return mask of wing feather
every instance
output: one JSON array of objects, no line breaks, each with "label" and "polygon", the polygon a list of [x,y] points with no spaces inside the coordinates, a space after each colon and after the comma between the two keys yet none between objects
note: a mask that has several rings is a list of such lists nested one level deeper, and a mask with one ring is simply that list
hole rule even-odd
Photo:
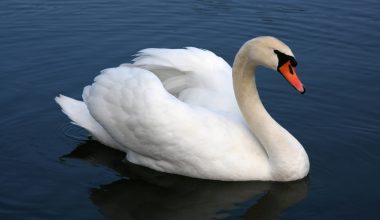
[{"label": "wing feather", "polygon": [[223,59],[210,51],[192,47],[188,47],[183,49],[166,49],[150,48],[139,51],[132,64],[123,64],[126,65],[139,67],[151,71],[161,80],[163,85],[167,91],[182,101],[192,105],[205,107],[211,110],[222,112],[235,111],[239,112],[236,103],[232,86],[232,74],[230,65]]}]

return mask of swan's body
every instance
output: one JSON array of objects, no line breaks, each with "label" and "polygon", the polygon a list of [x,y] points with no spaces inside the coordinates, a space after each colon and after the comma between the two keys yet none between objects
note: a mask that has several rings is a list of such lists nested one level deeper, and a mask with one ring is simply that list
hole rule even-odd
[{"label": "swan's body", "polygon": [[[280,68],[281,59],[274,50],[286,56],[293,57],[291,50],[283,43],[273,37],[259,37],[247,42],[240,50],[235,59],[233,70],[223,59],[208,51],[195,48],[177,49],[142,49],[132,64],[126,64],[116,68],[106,69],[97,77],[92,85],[84,88],[83,102],[59,95],[56,100],[66,114],[78,125],[86,129],[99,141],[109,146],[126,152],[128,161],[160,171],[200,178],[220,180],[261,180],[288,181],[303,178],[309,172],[309,162],[308,157],[301,144],[269,115],[262,104],[258,95],[255,82],[255,69],[258,64],[274,69]],[[303,86],[297,82],[292,85],[302,92]]]}]

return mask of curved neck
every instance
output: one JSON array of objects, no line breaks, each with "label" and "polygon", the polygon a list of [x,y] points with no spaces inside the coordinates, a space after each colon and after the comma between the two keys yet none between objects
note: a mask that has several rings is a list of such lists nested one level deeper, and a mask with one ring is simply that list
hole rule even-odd
[{"label": "curved neck", "polygon": [[277,137],[282,131],[281,127],[268,113],[262,103],[257,90],[256,81],[256,64],[249,59],[247,46],[243,46],[235,57],[235,61],[233,67],[233,85],[236,98],[240,109],[248,125],[265,149],[270,159],[272,155],[271,149],[267,149],[268,147],[273,145],[273,139],[267,134],[275,134]]},{"label": "curved neck", "polygon": [[[293,167],[301,164],[308,172],[309,166],[307,155],[302,146],[295,138],[275,121],[269,114],[264,107],[259,96],[256,85],[256,75],[255,71],[257,65],[255,61],[249,58],[249,51],[251,53],[250,44],[246,43],[240,50],[236,56],[233,66],[233,85],[236,98],[240,109],[250,129],[261,144],[268,156],[270,165],[272,169],[272,174],[275,176],[283,175],[281,178],[288,178],[292,179],[295,175],[301,176],[306,175],[304,170],[294,170]],[[291,175],[291,177],[286,175]]]}]

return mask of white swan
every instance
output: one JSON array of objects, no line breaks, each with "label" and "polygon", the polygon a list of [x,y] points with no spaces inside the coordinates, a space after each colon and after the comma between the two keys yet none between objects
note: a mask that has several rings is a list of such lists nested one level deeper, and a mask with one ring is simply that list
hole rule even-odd
[{"label": "white swan", "polygon": [[94,138],[109,146],[126,152],[128,161],[160,171],[205,179],[242,181],[247,180],[280,181],[290,181],[305,177],[309,170],[308,156],[300,143],[268,114],[261,102],[257,91],[255,79],[255,70],[257,66],[263,66],[280,72],[300,93],[304,93],[304,87],[297,77],[295,70],[296,62],[290,48],[274,37],[257,37],[245,43],[237,54],[232,68],[221,58],[209,51],[190,47],[183,49],[146,49],[139,52],[131,64],[125,64],[118,67],[103,70],[92,85],[84,87],[83,102],[61,95],[54,100],[62,107],[64,113],[76,124],[88,130]]}]

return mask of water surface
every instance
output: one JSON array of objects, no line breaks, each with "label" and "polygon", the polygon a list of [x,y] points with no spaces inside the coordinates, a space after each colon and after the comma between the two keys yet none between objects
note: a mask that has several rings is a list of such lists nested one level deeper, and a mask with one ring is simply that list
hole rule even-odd
[{"label": "water surface", "polygon": [[[0,170],[0,219],[9,219],[234,219],[240,218],[319,219],[374,219],[378,217],[380,174],[380,110],[380,83],[378,53],[380,46],[380,7],[376,0],[352,1],[287,1],[218,1],[142,1],[100,0],[84,1],[6,0],[0,2],[0,78],[1,82],[0,105]],[[119,162],[124,154],[112,151],[88,139],[86,132],[70,125],[53,100],[54,96],[61,93],[79,99],[84,86],[90,84],[100,70],[129,61],[138,50],[149,47],[162,47],[173,48],[193,46],[212,50],[231,64],[235,53],[246,40],[259,35],[273,35],[287,43],[295,53],[298,63],[297,72],[307,89],[306,95],[300,96],[276,73],[262,69],[258,76],[260,95],[269,112],[305,146],[311,160],[311,171],[308,178],[299,182],[283,184],[267,183],[226,183],[198,180],[163,174]]]}]

